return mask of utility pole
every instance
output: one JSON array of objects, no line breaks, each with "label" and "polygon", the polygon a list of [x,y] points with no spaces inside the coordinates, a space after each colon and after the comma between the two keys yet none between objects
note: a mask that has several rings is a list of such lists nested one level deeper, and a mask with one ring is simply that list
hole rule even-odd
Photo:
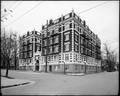
[{"label": "utility pole", "polygon": [[[45,55],[46,59],[46,63],[45,68],[45,72],[47,72],[47,59],[48,55],[47,57],[48,53],[48,37],[47,35],[46,46],[46,57]],[[46,33],[48,36],[48,19],[47,22]]]},{"label": "utility pole", "polygon": [[96,74],[97,72],[97,64],[96,66]]},{"label": "utility pole", "polygon": [[86,62],[84,62],[85,66],[85,70],[84,72],[86,75]]},{"label": "utility pole", "polygon": [[64,64],[64,75],[66,73],[65,62],[63,60]]}]

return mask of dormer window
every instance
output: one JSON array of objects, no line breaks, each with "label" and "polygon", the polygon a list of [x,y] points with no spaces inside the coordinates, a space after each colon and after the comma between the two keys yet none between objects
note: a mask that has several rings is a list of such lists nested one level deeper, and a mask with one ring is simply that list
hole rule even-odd
[{"label": "dormer window", "polygon": [[29,30],[27,33],[27,36],[29,36]]},{"label": "dormer window", "polygon": [[69,17],[72,17],[72,13],[68,14],[71,16]]}]

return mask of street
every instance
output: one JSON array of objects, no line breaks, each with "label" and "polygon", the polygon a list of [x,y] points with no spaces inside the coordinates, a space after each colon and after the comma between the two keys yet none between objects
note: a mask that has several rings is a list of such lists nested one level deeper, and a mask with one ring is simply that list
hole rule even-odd
[{"label": "street", "polygon": [[[2,94],[5,95],[117,95],[118,93],[118,71],[114,72],[106,72],[93,74],[89,74],[84,76],[72,76],[60,74],[48,73],[41,72],[43,73],[38,72],[26,71],[18,71],[12,70],[14,71],[9,71],[9,76],[18,79],[24,79],[33,81],[36,83],[30,84],[6,88],[2,88]],[[5,74],[5,70],[1,70],[1,74],[3,75]]]}]

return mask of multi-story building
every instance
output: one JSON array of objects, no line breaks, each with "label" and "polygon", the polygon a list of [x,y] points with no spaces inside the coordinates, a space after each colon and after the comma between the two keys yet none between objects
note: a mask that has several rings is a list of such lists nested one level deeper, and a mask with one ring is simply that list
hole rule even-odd
[{"label": "multi-story building", "polygon": [[101,42],[97,35],[92,32],[86,24],[85,20],[81,20],[73,11],[55,20],[50,20],[46,25],[42,26],[42,32],[41,30],[42,38],[42,55],[41,70],[45,70],[46,64],[47,62],[47,70],[51,72],[63,72],[65,68],[66,73],[67,72],[94,72],[98,71],[98,73],[101,69],[101,50],[100,52],[101,46]]},{"label": "multi-story building", "polygon": [[40,70],[39,65],[41,61],[40,59],[41,57],[41,33],[34,30],[31,32],[27,32],[27,34],[22,36],[21,38],[20,36],[19,45],[19,69],[32,70],[34,71],[37,70],[39,71]]}]

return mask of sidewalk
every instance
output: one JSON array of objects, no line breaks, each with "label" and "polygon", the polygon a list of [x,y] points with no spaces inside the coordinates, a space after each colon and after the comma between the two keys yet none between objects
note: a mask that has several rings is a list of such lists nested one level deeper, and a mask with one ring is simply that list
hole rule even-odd
[{"label": "sidewalk", "polygon": [[66,73],[66,75],[78,76],[84,76],[86,74],[84,73]]},{"label": "sidewalk", "polygon": [[23,85],[27,84],[34,83],[34,81],[25,80],[21,79],[10,79],[5,77],[1,77],[1,88],[5,88],[17,86]]}]

